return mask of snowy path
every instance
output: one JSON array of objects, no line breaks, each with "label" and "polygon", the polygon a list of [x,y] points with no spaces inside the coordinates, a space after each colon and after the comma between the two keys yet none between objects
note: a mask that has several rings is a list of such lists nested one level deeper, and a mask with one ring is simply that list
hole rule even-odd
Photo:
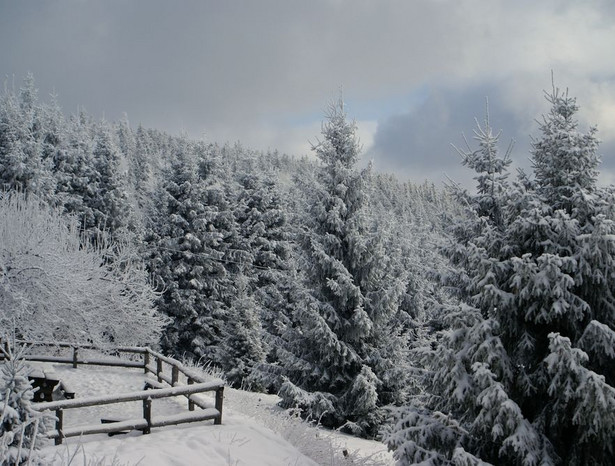
[{"label": "snowy path", "polygon": [[[49,446],[42,449],[46,463],[55,466],[97,464],[95,465],[186,466],[198,465],[225,466],[313,466],[318,464],[335,465],[392,465],[392,459],[382,444],[309,427],[286,416],[281,416],[276,396],[226,389],[224,406],[223,425],[215,427],[211,421],[152,429],[152,433],[145,436],[136,431],[111,437],[102,434],[66,439],[65,444],[58,447]],[[121,368],[82,366],[76,369],[64,364],[44,364],[45,369],[54,371],[59,378],[69,383],[76,391],[76,397],[127,392],[143,389],[145,378],[142,370]],[[64,420],[66,427],[96,423],[102,418],[141,418],[141,402],[119,404],[65,411]],[[176,399],[154,400],[152,409],[154,416],[185,412],[188,404],[184,396]],[[351,454],[348,458],[339,459],[344,448]],[[301,450],[315,460],[308,458]]]}]

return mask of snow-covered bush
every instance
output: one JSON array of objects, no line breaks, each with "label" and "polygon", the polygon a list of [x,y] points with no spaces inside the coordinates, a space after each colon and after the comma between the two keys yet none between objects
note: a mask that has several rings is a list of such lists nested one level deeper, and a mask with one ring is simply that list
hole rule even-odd
[{"label": "snow-covered bush", "polygon": [[0,194],[0,325],[9,329],[14,323],[18,331],[18,337],[51,341],[66,340],[77,343],[149,344],[157,342],[165,320],[158,315],[153,306],[155,295],[131,245],[100,242],[96,247],[83,238],[78,225],[74,219],[63,217],[60,212],[41,203],[35,197],[13,192]]}]

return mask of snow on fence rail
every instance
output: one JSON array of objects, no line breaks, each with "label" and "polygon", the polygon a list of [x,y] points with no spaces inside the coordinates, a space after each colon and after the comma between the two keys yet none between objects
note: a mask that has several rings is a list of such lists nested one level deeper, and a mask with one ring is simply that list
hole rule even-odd
[{"label": "snow on fence rail", "polygon": [[[147,347],[123,347],[103,348],[92,345],[79,345],[62,342],[19,341],[28,347],[71,348],[73,353],[68,357],[39,354],[27,354],[26,359],[31,361],[65,363],[71,364],[76,368],[80,364],[86,364],[135,368],[143,368],[145,374],[152,373],[157,380],[146,380],[146,390],[119,394],[38,403],[33,406],[40,411],[55,411],[56,421],[55,430],[47,431],[47,437],[55,439],[56,446],[61,444],[64,438],[83,435],[120,432],[128,430],[140,430],[145,434],[150,433],[152,427],[157,427],[213,419],[215,425],[221,424],[222,416],[224,381],[218,379],[208,382],[196,372],[185,367],[178,361],[154,351]],[[104,424],[96,424],[67,428],[63,426],[63,410],[81,408],[139,400],[143,401],[143,417]],[[175,397],[184,395],[188,400],[188,412],[169,416],[152,417],[152,399]],[[125,353],[142,355],[141,360],[124,360],[119,357],[102,359],[80,357],[80,350],[90,350],[111,352],[117,354]],[[194,395],[215,391],[215,404],[213,408]],[[164,372],[165,365],[171,368],[170,376]],[[180,382],[180,373],[184,376],[186,383]],[[195,405],[202,409],[195,412]]]}]

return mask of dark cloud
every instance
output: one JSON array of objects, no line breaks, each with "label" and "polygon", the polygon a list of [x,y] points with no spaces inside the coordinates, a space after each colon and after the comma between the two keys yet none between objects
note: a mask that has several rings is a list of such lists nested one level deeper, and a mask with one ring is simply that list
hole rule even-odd
[{"label": "dark cloud", "polygon": [[[425,101],[407,113],[393,116],[379,123],[374,142],[367,155],[373,158],[376,167],[386,171],[395,171],[415,181],[420,182],[427,178],[437,183],[446,181],[447,177],[464,184],[471,183],[472,173],[460,164],[460,158],[452,144],[460,148],[465,148],[464,135],[473,149],[477,147],[473,139],[476,126],[475,118],[482,126],[486,115],[486,102],[488,97],[490,126],[497,132],[501,130],[500,143],[500,151],[505,151],[512,138],[515,142],[512,158],[517,166],[526,167],[529,147],[529,136],[525,131],[528,122],[522,120],[505,105],[499,96],[503,91],[495,86],[484,85],[465,89],[440,88],[432,89]],[[532,122],[532,115],[525,116]]]}]

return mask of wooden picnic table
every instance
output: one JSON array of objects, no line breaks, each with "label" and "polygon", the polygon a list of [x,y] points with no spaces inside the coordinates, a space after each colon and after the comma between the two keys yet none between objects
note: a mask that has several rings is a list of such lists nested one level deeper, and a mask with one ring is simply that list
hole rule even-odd
[{"label": "wooden picnic table", "polygon": [[58,378],[54,372],[39,370],[41,369],[35,369],[27,376],[34,390],[35,389],[33,400],[35,402],[49,402],[53,401],[53,392],[57,389],[62,397],[66,399],[74,399],[75,395],[74,390],[70,389],[67,385]]}]

